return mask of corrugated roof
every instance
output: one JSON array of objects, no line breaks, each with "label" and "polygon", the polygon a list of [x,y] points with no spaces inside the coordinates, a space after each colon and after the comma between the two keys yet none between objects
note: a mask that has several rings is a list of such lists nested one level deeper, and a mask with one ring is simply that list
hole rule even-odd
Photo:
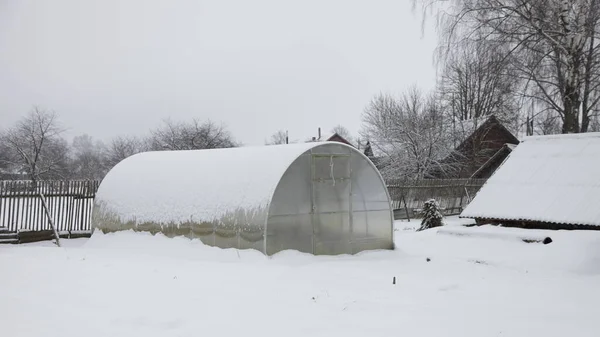
[{"label": "corrugated roof", "polygon": [[600,133],[576,134],[526,137],[512,152],[510,156],[481,189],[462,213],[460,217],[506,220],[536,221],[563,224],[600,226],[600,162]]}]

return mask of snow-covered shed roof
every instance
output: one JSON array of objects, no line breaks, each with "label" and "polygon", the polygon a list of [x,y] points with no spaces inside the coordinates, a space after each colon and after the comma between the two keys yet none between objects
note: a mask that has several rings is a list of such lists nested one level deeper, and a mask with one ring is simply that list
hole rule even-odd
[{"label": "snow-covered shed roof", "polygon": [[460,217],[501,220],[536,222],[577,225],[600,226],[600,152],[600,133],[589,133],[585,134],[576,134],[526,137],[512,152],[510,156],[489,179],[462,213]]},{"label": "snow-covered shed roof", "polygon": [[307,151],[324,144],[322,143],[301,143],[297,144],[248,147],[212,150],[170,151],[146,152],[133,155],[116,165],[103,180],[97,192],[96,201],[119,215],[122,220],[161,222],[211,221],[234,209],[258,209],[268,205],[275,189],[282,176],[294,160]]}]

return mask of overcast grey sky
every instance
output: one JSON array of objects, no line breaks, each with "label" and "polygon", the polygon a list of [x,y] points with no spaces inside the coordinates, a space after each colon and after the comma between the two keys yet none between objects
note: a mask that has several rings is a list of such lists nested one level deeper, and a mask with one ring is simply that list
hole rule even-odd
[{"label": "overcast grey sky", "polygon": [[414,83],[425,89],[433,87],[436,76],[431,56],[435,45],[435,32],[429,27],[422,37],[420,16],[412,12],[409,0],[311,0],[295,1],[273,0],[98,0],[94,1],[68,0],[0,0],[0,127],[10,126],[35,105],[57,111],[63,125],[70,128],[68,137],[85,133],[102,140],[125,134],[142,135],[168,117],[176,120],[209,119],[226,124],[237,140],[249,145],[260,145],[278,129],[289,129],[291,139],[303,139],[316,135],[317,126],[327,131],[337,124],[345,125],[354,135],[359,131],[361,112],[371,97],[379,92],[399,92]]}]

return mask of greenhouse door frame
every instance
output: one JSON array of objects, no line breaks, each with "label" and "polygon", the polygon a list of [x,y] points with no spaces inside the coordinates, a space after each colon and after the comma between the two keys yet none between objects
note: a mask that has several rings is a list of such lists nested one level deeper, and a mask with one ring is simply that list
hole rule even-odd
[{"label": "greenhouse door frame", "polygon": [[[323,253],[320,248],[328,249],[328,254],[345,253],[350,253],[353,232],[352,215],[352,185],[351,154],[311,154],[311,214],[312,236],[312,254]],[[323,229],[331,229],[333,233],[327,233]],[[347,247],[345,250],[332,247]],[[326,171],[323,164],[327,164]],[[332,197],[337,198],[336,202]],[[345,241],[340,242],[340,238]]]}]

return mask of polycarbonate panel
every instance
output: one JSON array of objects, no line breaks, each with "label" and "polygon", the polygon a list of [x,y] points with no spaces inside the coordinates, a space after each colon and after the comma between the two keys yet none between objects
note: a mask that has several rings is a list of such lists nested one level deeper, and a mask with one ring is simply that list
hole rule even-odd
[{"label": "polycarbonate panel", "polygon": [[352,245],[352,255],[366,250],[390,250],[394,249],[393,241],[386,239],[376,239],[370,238],[372,239],[367,239],[361,240],[359,239],[354,241]]},{"label": "polycarbonate panel", "polygon": [[386,188],[379,174],[366,157],[345,145],[326,143],[307,152],[294,161],[282,178],[275,191],[270,205],[267,228],[267,255],[286,249],[293,249],[320,255],[352,254],[367,249],[393,249],[393,236],[391,207]]},{"label": "polycarbonate panel", "polygon": [[323,181],[313,182],[313,196],[314,212],[317,213],[342,212],[350,212],[350,204],[351,202],[350,197],[351,183],[349,179],[344,181]]},{"label": "polycarbonate panel", "polygon": [[346,212],[340,212],[338,213],[317,213],[313,215],[313,222],[315,237],[315,254],[322,255],[328,255],[347,254],[351,252],[351,243],[350,214]]},{"label": "polycarbonate panel", "polygon": [[326,180],[342,178],[350,178],[350,155],[332,155],[313,155],[313,179],[318,180]]},{"label": "polycarbonate panel", "polygon": [[267,253],[271,255],[279,251],[291,249],[309,253],[313,253],[313,231],[311,223],[310,214],[299,214],[297,215],[287,215],[270,217],[267,230]]},{"label": "polycarbonate panel", "polygon": [[358,156],[352,156],[351,161],[352,168],[353,210],[355,211],[374,210],[381,210],[390,209],[390,202],[388,198],[387,189],[383,183],[378,173],[367,160]]},{"label": "polycarbonate panel", "polygon": [[310,150],[310,153],[314,155],[327,154],[337,154],[341,155],[354,153],[355,149],[349,147],[343,144],[335,143],[326,143],[319,146],[315,147]]},{"label": "polycarbonate panel", "polygon": [[390,239],[391,242],[391,232],[393,231],[388,224],[390,220],[390,216],[388,210],[383,210],[379,211],[368,211],[367,237],[371,238]]},{"label": "polycarbonate panel", "polygon": [[352,227],[353,239],[363,239],[368,237],[368,220],[369,212],[364,211],[352,212]]},{"label": "polycarbonate panel", "polygon": [[284,174],[277,187],[271,202],[269,213],[270,217],[280,215],[311,214],[311,186],[310,182],[311,178],[311,158],[310,153],[299,156],[297,160],[293,162]]}]

